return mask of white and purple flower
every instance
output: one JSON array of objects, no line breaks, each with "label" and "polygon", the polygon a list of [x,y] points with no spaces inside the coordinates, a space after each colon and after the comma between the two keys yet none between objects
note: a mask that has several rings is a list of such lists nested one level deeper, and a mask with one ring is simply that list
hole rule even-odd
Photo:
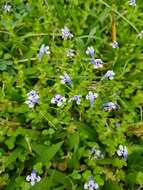
[{"label": "white and purple flower", "polygon": [[68,84],[72,85],[72,81],[69,75],[65,72],[64,75],[60,76],[61,82],[63,84],[69,83]]},{"label": "white and purple flower", "polygon": [[40,176],[36,176],[36,171],[34,170],[32,170],[31,175],[29,175],[26,177],[26,181],[30,182],[32,186],[37,182],[38,182],[42,179],[41,178]]},{"label": "white and purple flower", "polygon": [[88,183],[85,183],[84,185],[84,189],[87,190],[95,190],[99,188],[99,187],[98,183],[95,183],[92,176],[89,178],[89,179]]},{"label": "white and purple flower", "polygon": [[72,58],[75,56],[74,51],[74,50],[70,48],[70,49],[67,50],[67,57],[71,59]]},{"label": "white and purple flower", "polygon": [[93,91],[88,91],[90,92],[86,95],[86,99],[90,101],[90,105],[93,106],[95,98],[99,97],[98,96],[98,94],[96,93],[91,92]]},{"label": "white and purple flower", "polygon": [[73,34],[72,34],[67,26],[65,26],[65,27],[61,29],[62,34],[62,38],[65,40],[73,38]]},{"label": "white and purple flower", "polygon": [[129,0],[129,5],[132,6],[136,6],[136,0]]},{"label": "white and purple flower", "polygon": [[113,49],[119,48],[119,45],[117,41],[113,41],[111,45]]},{"label": "white and purple flower", "polygon": [[108,102],[104,104],[103,105],[103,110],[105,111],[109,111],[110,113],[110,111],[119,109],[119,108],[118,104],[112,102]]},{"label": "white and purple flower", "polygon": [[120,145],[119,146],[119,147],[117,151],[117,155],[126,159],[128,158],[128,151],[126,146]]},{"label": "white and purple flower", "polygon": [[39,50],[38,57],[40,61],[45,53],[46,54],[49,55],[50,53],[49,48],[50,47],[45,45],[45,44],[42,44]]},{"label": "white and purple flower", "polygon": [[66,98],[59,94],[55,95],[51,100],[51,103],[54,104],[56,104],[59,108],[66,100]]},{"label": "white and purple flower", "polygon": [[69,99],[69,102],[75,101],[76,103],[76,104],[80,105],[81,99],[82,96],[80,95],[77,95],[73,96],[73,97]]},{"label": "white and purple flower", "polygon": [[115,75],[114,71],[112,70],[108,70],[104,76],[103,75],[103,80],[105,78],[111,80],[113,80]]},{"label": "white and purple flower", "polygon": [[103,66],[103,61],[100,59],[96,59],[92,58],[91,61],[92,65],[93,63],[94,69],[102,68]]},{"label": "white and purple flower", "polygon": [[86,53],[86,54],[92,56],[90,57],[94,57],[94,52],[95,54],[94,48],[91,46],[87,48]]},{"label": "white and purple flower", "polygon": [[32,108],[36,105],[35,104],[39,103],[40,96],[39,98],[39,96],[35,90],[31,90],[28,94],[27,92],[27,101],[24,102],[30,107],[28,108]]},{"label": "white and purple flower", "polygon": [[4,7],[4,11],[6,12],[10,12],[12,7],[10,4],[5,4]]},{"label": "white and purple flower", "polygon": [[100,159],[104,157],[104,156],[101,151],[102,150],[96,149],[98,148],[93,147],[91,151],[91,156],[97,159]]}]

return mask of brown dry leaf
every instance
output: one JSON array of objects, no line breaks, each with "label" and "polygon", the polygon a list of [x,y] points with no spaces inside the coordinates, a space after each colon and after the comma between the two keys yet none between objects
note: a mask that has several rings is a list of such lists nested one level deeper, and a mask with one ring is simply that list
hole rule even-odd
[{"label": "brown dry leaf", "polygon": [[53,167],[59,169],[61,171],[66,171],[67,169],[67,160],[65,160],[61,162],[55,162],[53,163]]}]

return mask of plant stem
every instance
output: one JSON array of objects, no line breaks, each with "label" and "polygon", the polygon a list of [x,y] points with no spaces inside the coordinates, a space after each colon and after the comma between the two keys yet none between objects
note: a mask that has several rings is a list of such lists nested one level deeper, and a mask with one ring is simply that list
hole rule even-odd
[{"label": "plant stem", "polygon": [[115,5],[115,0],[112,0],[112,40],[113,42],[117,40],[116,27],[115,14],[115,12],[114,12],[116,4]]},{"label": "plant stem", "polygon": [[143,185],[139,186],[140,187],[136,190],[140,190],[143,189]]}]

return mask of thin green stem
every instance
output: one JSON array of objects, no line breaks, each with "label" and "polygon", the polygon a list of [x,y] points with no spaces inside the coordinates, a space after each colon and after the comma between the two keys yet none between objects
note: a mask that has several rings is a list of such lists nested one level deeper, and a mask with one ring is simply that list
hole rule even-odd
[{"label": "thin green stem", "polygon": [[47,117],[46,116],[41,110],[39,113],[39,114],[44,117],[46,121],[48,121],[49,124],[56,130],[57,130],[56,126],[54,124],[51,120],[47,119],[49,118]]},{"label": "thin green stem", "polygon": [[0,29],[0,33],[5,34],[12,35],[14,34],[7,31],[1,30]]},{"label": "thin green stem", "polygon": [[30,144],[30,141],[28,136],[25,136],[25,140],[28,146],[29,151],[32,155],[32,148]]}]

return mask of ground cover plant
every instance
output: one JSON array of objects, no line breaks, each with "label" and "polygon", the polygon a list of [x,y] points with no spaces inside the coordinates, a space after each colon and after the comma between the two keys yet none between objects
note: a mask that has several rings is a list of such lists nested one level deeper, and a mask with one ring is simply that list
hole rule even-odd
[{"label": "ground cover plant", "polygon": [[143,129],[143,75],[143,55],[142,51],[143,43],[143,0],[136,0],[107,0],[14,0],[8,1],[0,0],[0,7],[0,129],[0,189],[5,190],[81,190],[85,189],[92,190],[136,190],[143,189]]}]

